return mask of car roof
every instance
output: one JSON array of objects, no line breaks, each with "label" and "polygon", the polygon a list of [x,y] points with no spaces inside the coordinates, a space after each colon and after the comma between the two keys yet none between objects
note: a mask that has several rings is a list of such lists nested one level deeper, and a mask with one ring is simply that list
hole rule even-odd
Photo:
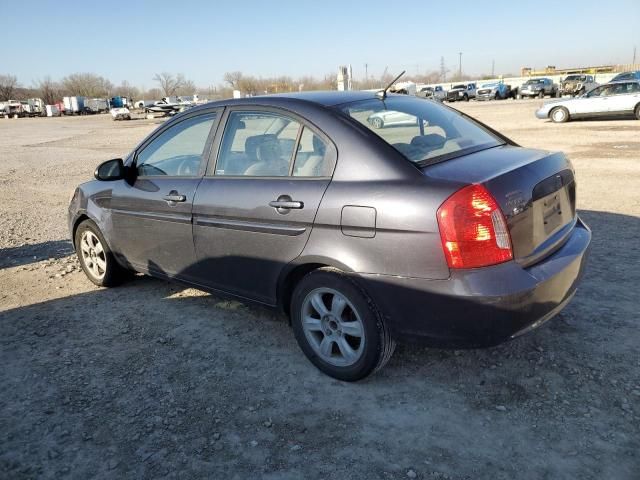
[{"label": "car roof", "polygon": [[[244,105],[283,106],[292,105],[303,103],[310,103],[325,107],[330,107],[362,100],[366,100],[378,98],[375,91],[309,91],[307,92],[298,92],[262,95],[235,99],[226,99],[207,103],[193,108],[188,111],[191,111],[220,106]],[[396,96],[405,97],[408,95],[388,93],[387,97]]]},{"label": "car roof", "polygon": [[636,78],[632,78],[628,79],[617,80],[613,81],[607,83],[609,84],[613,84],[630,83],[640,83],[640,80]]}]

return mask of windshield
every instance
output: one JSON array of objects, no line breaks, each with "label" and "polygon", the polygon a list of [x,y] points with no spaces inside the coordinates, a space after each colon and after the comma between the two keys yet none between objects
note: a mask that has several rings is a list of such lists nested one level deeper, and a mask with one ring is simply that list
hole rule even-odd
[{"label": "windshield", "polygon": [[536,79],[532,80],[527,80],[529,81],[525,82],[525,85],[529,85],[542,84],[544,83],[544,80],[542,79]]},{"label": "windshield", "polygon": [[585,76],[577,75],[568,75],[565,80],[568,81],[583,81],[587,78]]},{"label": "windshield", "polygon": [[394,97],[383,100],[375,99],[354,102],[340,106],[341,110],[354,119],[369,128],[412,162],[423,164],[430,164],[506,143],[468,118],[464,117],[457,112],[434,102],[429,102],[413,97]]},{"label": "windshield", "polygon": [[483,84],[482,88],[492,88],[497,86],[499,84],[493,83],[489,83],[487,84]]},{"label": "windshield", "polygon": [[456,85],[452,88],[455,89],[466,89],[466,85]]}]

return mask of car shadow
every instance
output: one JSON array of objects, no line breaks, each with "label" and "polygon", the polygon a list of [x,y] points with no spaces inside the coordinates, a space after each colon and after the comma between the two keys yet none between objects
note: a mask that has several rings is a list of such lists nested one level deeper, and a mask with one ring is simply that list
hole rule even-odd
[{"label": "car shadow", "polygon": [[[542,327],[543,334],[532,333],[515,342],[527,342],[542,338],[550,332],[572,329],[562,319],[574,318],[578,313],[590,314],[594,312],[575,307],[596,300],[601,304],[610,304],[614,310],[617,299],[627,298],[640,282],[640,276],[637,266],[640,262],[640,249],[633,247],[640,236],[640,220],[636,217],[596,211],[580,211],[580,215],[593,230],[592,249],[585,275],[576,297],[565,311],[549,323],[550,327]],[[52,313],[60,308],[67,309],[79,302],[103,306],[95,311],[107,311],[124,319],[134,320],[129,302],[118,301],[122,296],[140,298],[153,309],[164,312],[169,303],[176,309],[176,316],[183,322],[190,318],[181,312],[180,304],[187,303],[197,319],[210,316],[212,303],[222,308],[226,306],[249,317],[280,319],[283,324],[287,323],[284,314],[259,304],[249,303],[218,292],[193,296],[177,294],[190,287],[177,283],[173,284],[163,280],[152,280],[147,277],[138,277],[136,281],[119,288],[85,293],[2,312],[1,329],[12,323],[9,319],[16,317],[27,323],[32,319],[52,319]],[[73,252],[69,241],[53,241],[39,244],[0,250],[0,268],[25,264],[48,258],[60,258]],[[414,355],[416,351],[425,351],[422,347],[408,346],[399,348],[396,356]],[[188,275],[192,269],[201,273],[203,265],[197,264],[180,273]],[[460,316],[468,309],[477,308],[473,303],[460,305]],[[232,269],[227,258],[221,259],[220,268]],[[206,261],[206,268],[211,269],[218,265],[214,258]],[[158,272],[162,272],[159,266],[151,265]],[[238,329],[243,321],[236,319]],[[23,325],[28,330],[33,326]],[[605,291],[607,298],[601,297]],[[263,339],[269,336],[265,333]]]},{"label": "car shadow", "polygon": [[30,264],[51,258],[57,259],[65,257],[73,253],[73,248],[71,242],[67,240],[58,240],[54,241],[50,241],[34,244],[26,244],[18,247],[0,248],[0,269]]},{"label": "car shadow", "polygon": [[[633,437],[633,424],[614,408],[615,395],[626,395],[614,385],[632,384],[637,353],[637,286],[640,282],[639,217],[583,210],[579,214],[593,230],[592,251],[583,281],[576,297],[560,315],[528,335],[490,349],[446,350],[401,345],[385,369],[352,387],[320,374],[303,356],[284,317],[268,308],[186,288],[173,282],[140,276],[118,288],[98,289],[85,280],[88,291],[0,311],[0,404],[8,415],[0,415],[0,431],[4,432],[0,469],[9,478],[33,478],[41,468],[60,479],[71,464],[76,477],[157,478],[181,461],[179,444],[190,445],[187,454],[195,450],[224,454],[230,459],[260,469],[265,459],[248,455],[264,446],[281,462],[278,451],[290,452],[293,444],[269,444],[289,435],[306,448],[326,443],[330,458],[342,459],[343,443],[357,443],[365,426],[400,444],[373,443],[382,464],[396,462],[398,451],[423,456],[414,446],[427,440],[446,460],[430,457],[430,462],[443,462],[479,441],[494,466],[474,457],[483,478],[502,460],[491,439],[504,439],[516,455],[527,457],[534,442],[541,450],[553,474],[534,477],[560,477],[554,469],[572,448],[565,439],[604,426],[621,434],[611,451],[636,451],[623,439]],[[37,252],[44,258],[53,257],[66,244],[48,241]],[[559,421],[563,428],[542,434],[530,424],[548,425],[547,418]],[[587,445],[585,471],[597,472],[600,465]],[[181,465],[193,476],[198,468],[213,468],[211,464],[195,461]],[[335,428],[340,429],[341,442],[335,442]],[[257,437],[257,447],[243,448]],[[518,472],[508,470],[507,477],[516,479]]]}]

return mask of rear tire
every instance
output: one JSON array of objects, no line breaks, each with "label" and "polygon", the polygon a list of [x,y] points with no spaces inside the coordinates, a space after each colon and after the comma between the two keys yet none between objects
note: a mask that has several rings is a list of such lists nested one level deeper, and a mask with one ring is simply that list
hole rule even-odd
[{"label": "rear tire", "polygon": [[545,97],[545,93],[544,90],[542,90],[538,93],[540,94],[538,95],[540,99],[543,99]]},{"label": "rear tire", "polygon": [[292,325],[297,342],[308,359],[322,372],[334,378],[345,381],[358,381],[383,367],[391,357],[396,346],[372,300],[353,279],[338,270],[330,268],[322,268],[307,274],[296,287],[292,296],[290,309]]},{"label": "rear tire", "polygon": [[124,268],[116,261],[112,252],[96,224],[90,220],[85,220],[76,228],[75,239],[76,254],[83,270],[91,282],[98,286],[106,287],[110,287],[118,285],[132,276],[132,272]]},{"label": "rear tire", "polygon": [[552,109],[549,115],[550,119],[555,123],[566,123],[569,119],[569,113],[567,109],[563,107],[557,107]]}]

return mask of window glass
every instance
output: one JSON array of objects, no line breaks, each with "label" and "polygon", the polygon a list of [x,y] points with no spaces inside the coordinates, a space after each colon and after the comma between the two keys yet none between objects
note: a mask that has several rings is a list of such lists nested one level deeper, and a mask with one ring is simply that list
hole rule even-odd
[{"label": "window glass", "polygon": [[639,84],[635,83],[622,83],[620,84],[616,84],[612,86],[612,90],[610,95],[621,95],[637,93]]},{"label": "window glass", "polygon": [[332,172],[332,162],[327,151],[327,147],[324,141],[310,129],[305,127],[300,138],[300,142],[296,156],[293,172],[293,176],[314,177],[324,177],[331,176]]},{"label": "window glass", "polygon": [[472,121],[451,110],[431,102],[425,102],[417,98],[405,97],[389,97],[383,101],[376,99],[354,102],[341,106],[344,112],[373,131],[411,161],[431,163],[467,153],[504,144],[502,140]]},{"label": "window glass", "polygon": [[158,136],[139,153],[136,160],[138,175],[143,176],[193,176],[198,174],[199,169],[206,142],[215,118],[215,112],[187,119],[171,127]]},{"label": "window glass", "polygon": [[215,175],[274,176],[288,176],[291,161],[300,126],[298,122],[289,117],[269,112],[231,112],[225,130],[216,166]]}]

